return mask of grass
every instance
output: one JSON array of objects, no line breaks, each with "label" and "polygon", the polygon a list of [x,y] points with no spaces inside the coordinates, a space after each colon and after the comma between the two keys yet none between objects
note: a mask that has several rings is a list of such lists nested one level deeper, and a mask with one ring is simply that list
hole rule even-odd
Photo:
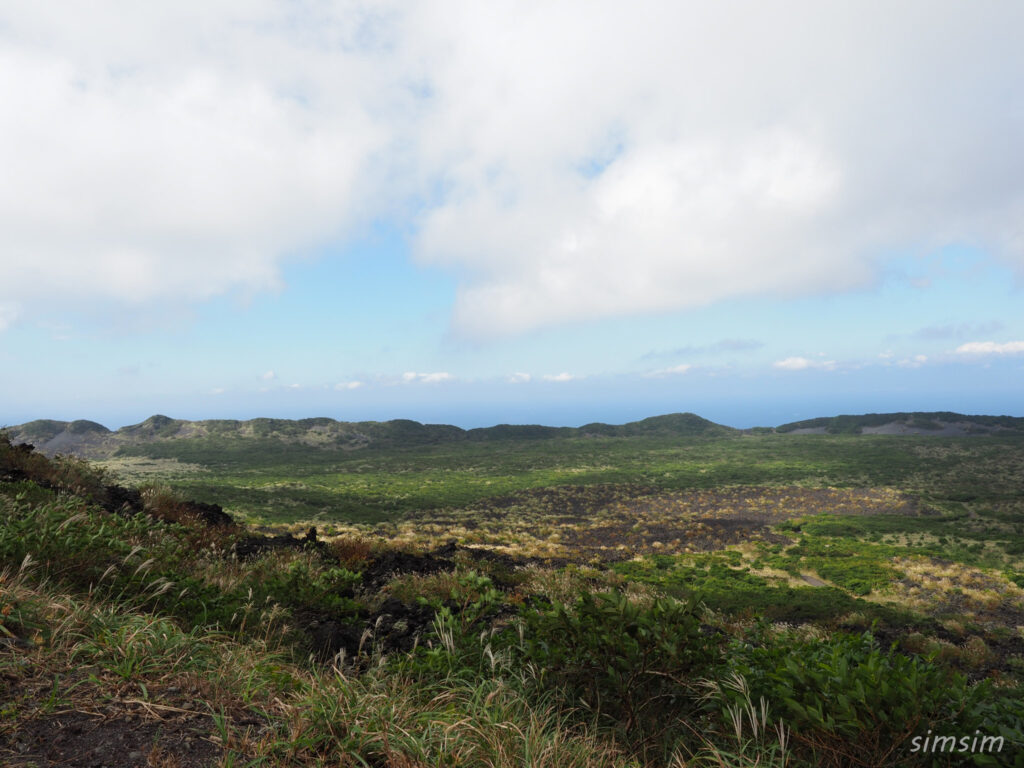
[{"label": "grass", "polygon": [[612,570],[628,581],[657,585],[665,594],[681,597],[694,596],[721,612],[747,618],[758,616],[781,622],[833,621],[859,610],[871,611],[873,607],[834,587],[791,586],[780,579],[769,579],[753,574],[748,567],[733,568],[721,562],[690,566],[682,557],[669,564],[662,555],[653,558],[614,564]]},{"label": "grass", "polygon": [[[284,523],[315,518],[326,521],[375,523],[421,509],[455,508],[525,490],[561,485],[636,484],[663,491],[740,485],[862,488],[895,487],[943,502],[1019,502],[1019,476],[1024,467],[1024,441],[1019,437],[945,438],[884,436],[780,435],[737,435],[725,437],[674,439],[657,437],[611,438],[596,437],[463,443],[335,451],[294,443],[206,439],[170,441],[127,447],[108,466],[142,482],[148,468],[138,463],[139,456],[160,461],[148,469],[166,479],[171,472],[175,487],[194,498],[223,504],[229,510]],[[167,466],[170,460],[178,462],[179,475]]]},{"label": "grass", "polygon": [[529,701],[499,681],[416,689],[399,676],[378,671],[355,678],[338,668],[299,666],[272,644],[181,629],[166,619],[101,600],[74,598],[34,582],[29,569],[17,575],[6,570],[0,577],[2,604],[18,606],[4,618],[12,626],[37,633],[41,639],[15,658],[0,653],[0,670],[20,693],[4,700],[0,736],[16,734],[30,722],[51,719],[57,713],[105,711],[108,718],[125,720],[137,728],[140,721],[162,722],[161,715],[172,710],[199,716],[207,737],[219,746],[217,765],[452,765],[489,766],[519,764],[592,767],[625,765],[620,750],[583,729],[566,723],[564,713]]},{"label": "grass", "polygon": [[[63,718],[103,716],[110,727],[145,736],[149,764],[181,768],[209,747],[209,764],[283,766],[557,765],[582,766],[924,765],[908,749],[909,739],[933,727],[962,727],[1022,742],[1024,587],[1024,441],[1018,438],[745,435],[676,439],[641,437],[555,437],[337,451],[299,444],[283,452],[211,439],[158,443],[152,457],[123,458],[104,469],[69,459],[53,461],[0,442],[0,754],[43,754],[42,730]],[[326,547],[265,552],[243,561],[232,554],[246,527],[210,528],[183,513],[182,495],[223,503],[240,517],[279,530],[317,525]],[[103,511],[112,472],[142,484],[143,511],[129,516]],[[344,653],[320,653],[323,637],[342,638]],[[392,640],[420,620],[411,649]]]}]

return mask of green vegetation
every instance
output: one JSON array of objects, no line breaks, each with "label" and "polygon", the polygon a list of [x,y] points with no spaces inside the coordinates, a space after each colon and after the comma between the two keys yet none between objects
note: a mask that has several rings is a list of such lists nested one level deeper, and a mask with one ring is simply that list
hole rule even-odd
[{"label": "green vegetation", "polygon": [[895,436],[737,435],[685,439],[643,436],[636,438],[575,438],[426,445],[341,451],[272,440],[254,442],[212,438],[157,442],[122,448],[106,465],[136,482],[148,479],[137,459],[174,460],[188,466],[172,478],[174,486],[194,498],[219,503],[234,512],[285,522],[311,519],[372,522],[390,520],[408,511],[457,507],[522,491],[561,485],[632,484],[663,491],[743,485],[867,488],[896,487],[942,503],[1015,500],[1024,460],[1019,449],[1020,438],[1003,437],[927,439]]},{"label": "green vegetation", "polygon": [[971,686],[964,677],[918,657],[912,657],[882,649],[870,634],[837,636],[825,642],[791,639],[785,644],[777,637],[757,645],[741,640],[731,644],[728,663],[731,675],[715,686],[720,700],[741,707],[751,700],[772,702],[772,714],[792,727],[795,741],[805,744],[820,764],[885,765],[894,761],[923,722],[935,731],[954,731],[965,734],[1000,732],[1000,726],[1013,738],[1021,730],[1024,705],[1006,700],[993,690],[989,681]]},{"label": "green vegetation", "polygon": [[682,603],[671,599],[657,599],[649,606],[638,605],[619,592],[593,594],[585,592],[570,606],[556,604],[552,608],[523,611],[522,639],[513,638],[512,645],[520,661],[537,671],[532,685],[541,690],[556,690],[567,709],[579,701],[619,732],[619,738],[639,746],[649,742],[665,743],[667,730],[681,728],[681,723],[666,722],[663,713],[669,707],[682,719],[692,718],[700,708],[695,679],[711,670],[721,653],[715,640],[700,633],[700,613],[697,602]]},{"label": "green vegetation", "polygon": [[697,561],[698,565],[689,565],[691,558],[657,555],[650,558],[613,564],[612,569],[629,581],[657,585],[667,594],[682,598],[699,599],[723,613],[748,618],[758,616],[781,622],[795,622],[836,620],[857,610],[875,613],[880,607],[856,599],[842,590],[830,587],[792,586],[783,579],[758,576],[747,567],[735,567],[720,560],[717,555],[706,556]]},{"label": "green vegetation", "polygon": [[[203,433],[181,438],[185,423],[154,416],[135,431],[146,436],[100,466],[69,458],[50,459],[0,438],[0,762],[45,764],[64,742],[46,737],[58,729],[80,753],[94,727],[67,730],[68,718],[100,713],[119,739],[149,739],[136,745],[151,766],[615,766],[903,766],[1024,764],[1024,439],[1013,435],[949,436],[739,434],[684,415],[617,427],[593,425],[577,430],[502,427],[475,434],[411,422],[387,422],[366,445],[336,440],[337,421],[204,422]],[[1003,738],[1002,753],[923,754],[911,746],[927,732]],[[182,498],[221,503],[244,525],[220,525]],[[317,535],[261,540],[247,524],[277,534],[317,527]],[[321,443],[303,442],[313,429],[334,435]],[[113,439],[91,426],[76,432]]]}]

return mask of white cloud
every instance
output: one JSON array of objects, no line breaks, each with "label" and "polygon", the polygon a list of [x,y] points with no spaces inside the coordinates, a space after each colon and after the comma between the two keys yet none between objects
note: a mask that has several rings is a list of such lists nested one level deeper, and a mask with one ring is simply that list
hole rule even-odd
[{"label": "white cloud", "polygon": [[523,372],[515,372],[507,377],[507,381],[511,383],[525,383],[530,382],[532,378],[531,374]]},{"label": "white cloud", "polygon": [[418,373],[416,372],[405,372],[402,377],[403,381],[407,383],[417,382],[421,383],[432,384],[453,380],[453,376],[447,372]]},{"label": "white cloud", "polygon": [[692,364],[681,364],[657,370],[645,375],[650,378],[659,378],[671,375],[679,375],[687,373],[693,368]]},{"label": "white cloud", "polygon": [[222,387],[218,387],[210,390],[210,394],[215,395],[220,395],[225,393],[226,389]]},{"label": "white cloud", "polygon": [[567,372],[563,372],[558,374],[547,374],[542,377],[544,381],[562,383],[571,381],[578,378]]},{"label": "white cloud", "polygon": [[928,361],[928,357],[923,354],[919,354],[912,357],[902,359],[897,362],[897,366],[905,368],[919,368]]},{"label": "white cloud", "polygon": [[276,374],[273,370],[269,370],[262,374],[261,378],[266,381],[270,381],[276,379]]},{"label": "white cloud", "polygon": [[664,373],[675,374],[681,374],[686,373],[692,368],[692,364],[681,364],[664,369]]},{"label": "white cloud", "polygon": [[159,300],[201,300],[236,288],[247,292],[277,288],[280,262],[286,255],[337,236],[358,216],[361,179],[392,132],[374,116],[378,79],[373,51],[356,40],[368,14],[354,5],[326,9],[324,19],[291,12],[279,4],[184,3],[160,8],[126,7],[111,0],[86,8],[63,2],[60,8],[6,7],[0,14],[0,159],[7,182],[0,189],[0,224],[6,242],[0,260],[0,300],[56,299],[81,305],[113,301],[130,305]]},{"label": "white cloud", "polygon": [[780,370],[797,371],[810,369],[835,370],[837,366],[836,360],[813,360],[799,356],[791,356],[773,363],[773,367]]},{"label": "white cloud", "polygon": [[991,248],[1024,268],[1024,154],[1016,150],[1024,127],[1024,60],[1018,51],[1024,4],[840,5],[793,0],[745,7],[740,24],[729,4],[576,0],[554,4],[446,2],[309,4],[184,2],[162,6],[101,2],[6,5],[0,15],[0,164],[8,181],[0,190],[0,302],[24,306],[141,304],[159,300],[202,300],[225,292],[274,290],[285,257],[343,237],[360,223],[418,210],[412,236],[418,261],[451,269],[461,282],[451,320],[459,334],[484,338],[569,321],[680,309],[751,295],[790,296],[849,289],[877,275],[873,254],[908,244],[925,247],[960,241]]},{"label": "white cloud", "polygon": [[971,342],[963,344],[956,348],[955,352],[962,355],[981,356],[988,356],[995,355],[1000,356],[1020,354],[1024,353],[1024,341],[1013,341],[1002,343],[988,341],[984,342]]},{"label": "white cloud", "polygon": [[339,391],[350,390],[354,390],[359,388],[363,386],[363,382],[356,380],[351,381],[337,383],[334,388]]},{"label": "white cloud", "polygon": [[[745,8],[741,25],[728,5],[668,3],[644,5],[589,2],[495,13],[491,6],[466,5],[457,40],[446,36],[452,20],[420,18],[420,44],[439,64],[432,79],[435,89],[419,138],[425,175],[443,178],[449,194],[423,213],[418,247],[422,262],[466,269],[453,317],[456,328],[469,337],[510,334],[565,321],[684,308],[755,294],[783,296],[842,290],[869,283],[876,274],[873,252],[908,243],[929,247],[961,239],[992,247],[1024,264],[1024,196],[1017,181],[1024,172],[1024,155],[1017,151],[1024,97],[1013,85],[1024,73],[1012,28],[1024,22],[1024,9],[988,6],[984,14],[965,7],[878,9],[793,2]],[[957,40],[958,56],[949,56],[949,40]]]},{"label": "white cloud", "polygon": [[803,357],[789,357],[773,363],[773,367],[784,370],[803,370],[811,367],[814,365],[813,361]]},{"label": "white cloud", "polygon": [[[786,254],[796,246],[798,228],[828,212],[838,180],[838,172],[819,150],[782,134],[737,147],[713,140],[696,147],[678,139],[632,149],[614,161],[599,177],[585,181],[568,178],[550,182],[553,188],[524,193],[522,201],[509,209],[496,190],[438,208],[426,217],[420,243],[423,260],[456,263],[482,272],[485,277],[463,286],[455,308],[455,326],[469,335],[508,334],[562,321],[700,306],[729,296],[842,288],[868,279],[866,264],[848,258],[841,262],[825,257],[825,241],[810,246],[800,259]],[[792,165],[806,166],[817,188],[792,209],[780,187],[789,177],[803,173]],[[489,231],[491,244],[485,261],[478,255]]]}]

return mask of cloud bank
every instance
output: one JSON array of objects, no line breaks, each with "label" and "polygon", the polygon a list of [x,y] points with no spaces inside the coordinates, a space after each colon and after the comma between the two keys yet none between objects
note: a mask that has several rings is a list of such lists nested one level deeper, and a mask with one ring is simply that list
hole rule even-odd
[{"label": "cloud bank", "polygon": [[1013,341],[1000,343],[989,341],[983,342],[971,342],[963,344],[956,348],[955,352],[962,355],[981,356],[1004,356],[1009,355],[1024,354],[1024,341]]},{"label": "cloud bank", "polygon": [[406,372],[402,376],[402,381],[406,383],[416,383],[435,384],[453,380],[454,378],[449,372],[432,372],[428,373]]},{"label": "cloud bank", "polygon": [[572,381],[579,378],[565,371],[557,374],[546,374],[541,378],[545,381],[559,383],[564,383]]},{"label": "cloud bank", "polygon": [[108,1],[81,7],[71,3],[7,6],[0,15],[0,163],[9,182],[0,189],[0,328],[47,300],[73,306],[202,300],[230,291],[255,292],[277,288],[283,262],[303,250],[341,240],[365,222],[388,217],[410,232],[417,262],[455,272],[461,282],[451,324],[464,337],[490,338],[567,322],[689,308],[753,294],[780,297],[845,290],[872,282],[882,252],[963,241],[990,249],[1024,269],[1024,155],[1018,148],[1024,129],[1024,60],[1017,51],[1024,5],[907,3],[897,5],[782,3],[449,2],[377,3],[183,2],[159,8]]}]

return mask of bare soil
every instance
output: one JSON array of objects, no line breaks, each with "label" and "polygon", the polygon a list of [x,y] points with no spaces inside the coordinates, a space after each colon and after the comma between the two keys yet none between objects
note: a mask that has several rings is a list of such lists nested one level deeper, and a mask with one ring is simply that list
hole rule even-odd
[{"label": "bare soil", "polygon": [[20,723],[17,732],[0,736],[0,762],[13,768],[54,768],[58,766],[73,768],[203,768],[218,764],[223,749],[211,740],[215,726],[210,716],[192,712],[181,712],[151,704],[145,705],[114,705],[95,711],[67,710],[34,717]]}]

